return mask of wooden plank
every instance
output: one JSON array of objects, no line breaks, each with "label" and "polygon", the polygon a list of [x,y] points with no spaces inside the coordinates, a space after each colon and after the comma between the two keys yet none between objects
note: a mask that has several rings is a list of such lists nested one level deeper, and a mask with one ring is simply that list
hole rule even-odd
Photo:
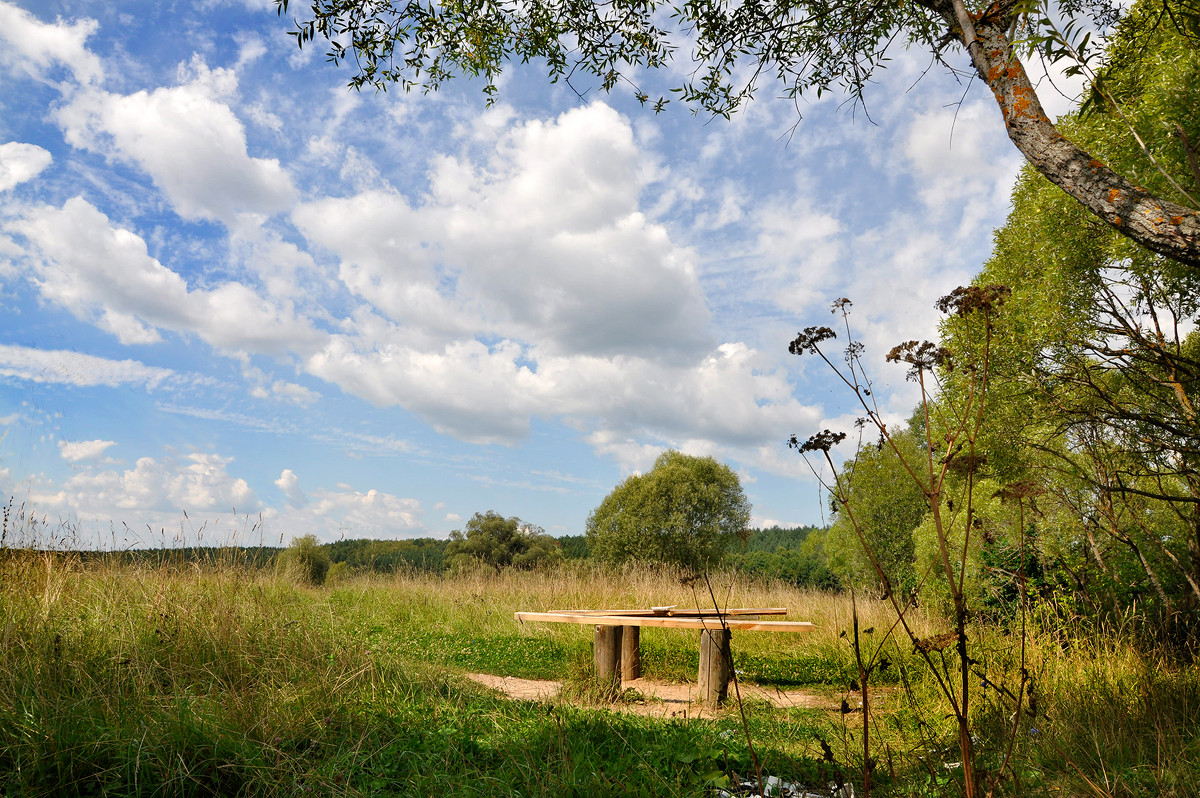
[{"label": "wooden plank", "polygon": [[[561,613],[518,612],[513,615],[518,622],[548,622],[569,623],[585,625],[598,624],[614,626],[632,626],[705,630],[722,626],[715,618],[694,617],[632,616],[602,616]],[[735,619],[725,621],[725,626],[731,630],[781,632],[802,632],[811,631],[816,627],[810,622],[786,621],[756,621]]]},{"label": "wooden plank", "polygon": [[672,609],[664,611],[658,611],[651,609],[611,610],[551,610],[550,613],[582,616],[623,616],[635,617],[639,616],[672,617],[706,617],[720,614],[731,616],[786,615],[788,610],[783,607],[774,607],[770,608],[732,608],[720,611],[713,609]]}]

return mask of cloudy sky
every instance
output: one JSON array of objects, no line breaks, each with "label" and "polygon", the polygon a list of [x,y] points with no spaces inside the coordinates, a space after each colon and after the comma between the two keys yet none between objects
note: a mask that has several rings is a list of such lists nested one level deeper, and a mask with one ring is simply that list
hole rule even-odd
[{"label": "cloudy sky", "polygon": [[[536,68],[506,73],[500,103],[486,109],[478,85],[460,80],[436,95],[353,93],[319,47],[298,51],[268,0],[0,2],[0,490],[58,527],[99,532],[109,546],[187,540],[271,542],[310,532],[323,538],[443,536],[479,510],[518,516],[555,534],[580,534],[590,511],[624,475],[647,468],[665,447],[717,457],[740,473],[758,525],[821,522],[817,482],[783,440],[828,426],[845,429],[853,409],[823,366],[787,355],[786,344],[804,325],[829,323],[829,302],[850,296],[887,411],[905,416],[916,399],[900,368],[879,363],[898,340],[935,335],[934,299],[968,280],[988,254],[992,228],[1002,221],[1019,159],[983,86],[956,83],[917,53],[899,51],[870,94],[866,113],[833,97],[795,106],[771,87],[733,121],[705,119],[673,106],[656,116],[627,97],[547,84]],[[1053,111],[1067,101],[1045,85],[1040,93]],[[669,71],[645,80],[667,87],[680,78]]]}]

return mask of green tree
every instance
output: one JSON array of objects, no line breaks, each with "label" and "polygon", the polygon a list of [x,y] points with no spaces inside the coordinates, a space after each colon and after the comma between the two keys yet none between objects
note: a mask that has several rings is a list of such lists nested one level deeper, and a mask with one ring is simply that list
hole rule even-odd
[{"label": "green tree", "polygon": [[910,429],[894,435],[895,447],[869,443],[861,447],[855,457],[845,462],[839,478],[854,509],[854,517],[872,549],[887,578],[885,585],[864,550],[849,517],[834,504],[835,520],[828,532],[825,548],[832,569],[844,582],[872,586],[886,593],[890,588],[906,593],[915,587],[913,530],[918,527],[929,509],[925,493],[905,467],[905,463],[920,463],[922,448],[917,434]]},{"label": "green tree", "polygon": [[505,518],[492,510],[482,514],[477,512],[465,525],[465,531],[453,530],[444,554],[449,567],[461,567],[474,563],[480,563],[494,568],[498,575],[504,567],[529,569],[562,561],[562,551],[557,542],[540,528],[525,523],[515,517]]},{"label": "green tree", "polygon": [[[1194,270],[1185,269],[1116,235],[1067,199],[1037,172],[1026,168],[1013,192],[1013,209],[977,282],[1011,285],[1010,311],[994,320],[988,424],[979,441],[989,478],[1023,496],[1035,534],[1038,571],[1076,596],[1075,606],[1105,613],[1158,607],[1166,618],[1200,610],[1200,384],[1200,336],[1187,330],[1200,312],[1200,283]],[[1101,74],[1105,92],[1121,106],[1103,105],[1060,121],[1062,131],[1155,192],[1170,190],[1169,174],[1187,175],[1176,183],[1196,197],[1200,189],[1194,142],[1200,140],[1200,58],[1192,40],[1167,27],[1136,36],[1138,29],[1150,29],[1160,6],[1136,4],[1110,46],[1109,65]],[[947,347],[959,353],[981,338],[956,318],[943,331]],[[1129,124],[1143,131],[1142,147],[1127,141]],[[951,403],[962,380],[949,382]]]},{"label": "green tree", "polygon": [[[488,98],[495,98],[498,77],[508,61],[542,61],[552,80],[591,77],[606,91],[623,82],[635,84],[645,70],[665,67],[679,50],[691,53],[690,79],[674,90],[683,101],[707,112],[729,116],[772,77],[792,99],[807,92],[845,91],[858,102],[877,69],[884,67],[894,46],[919,47],[941,62],[952,46],[966,50],[977,77],[993,92],[1010,139],[1034,167],[1104,223],[1141,246],[1195,268],[1200,266],[1200,217],[1194,201],[1174,183],[1157,194],[1093,156],[1057,129],[1043,110],[1021,59],[1037,54],[1093,78],[1099,56],[1087,27],[1106,29],[1115,24],[1124,35],[1140,39],[1169,24],[1195,33],[1199,27],[1196,0],[1159,0],[1154,13],[1124,21],[1119,0],[1047,4],[1008,0],[914,0],[792,0],[788,2],[719,3],[703,0],[670,5],[659,0],[567,3],[550,0],[474,0],[436,4],[412,0],[312,0],[309,16],[292,32],[301,46],[320,37],[329,41],[329,60],[354,66],[351,86],[385,89],[394,84],[433,90],[455,75],[482,76]],[[1113,99],[1102,80],[1092,84],[1101,102]],[[287,10],[290,0],[275,0],[280,15]],[[642,89],[634,89],[641,103],[651,99]],[[668,101],[662,96],[652,105],[660,110]]]},{"label": "green tree", "polygon": [[667,564],[689,571],[701,571],[716,563],[734,540],[745,537],[750,517],[750,506],[742,491],[739,478],[730,468],[710,457],[694,457],[670,449],[660,455],[649,473],[630,476],[620,483],[588,517],[587,538],[592,555],[605,561],[617,563],[631,560]]}]

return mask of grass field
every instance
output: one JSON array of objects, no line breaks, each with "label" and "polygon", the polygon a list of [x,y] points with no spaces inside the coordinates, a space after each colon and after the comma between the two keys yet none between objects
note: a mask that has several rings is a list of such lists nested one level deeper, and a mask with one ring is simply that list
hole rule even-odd
[{"label": "grass field", "polygon": [[[713,720],[657,720],[615,713],[600,705],[511,703],[463,678],[470,671],[534,678],[565,678],[588,696],[591,627],[516,624],[514,610],[710,604],[707,589],[646,571],[613,572],[581,567],[549,571],[355,578],[321,588],[306,588],[239,563],[236,554],[202,565],[118,566],[26,551],[0,550],[0,791],[7,795],[700,795],[731,772],[752,772],[750,749],[737,711]],[[1200,784],[1200,674],[1108,634],[1073,640],[1034,638],[1029,657],[1043,710],[1022,722],[1000,790],[1009,794],[1196,795]],[[878,674],[877,710],[872,716],[876,795],[954,794],[953,733],[912,652],[885,639],[890,617],[884,605],[859,601],[859,620],[869,646],[884,644],[891,666]],[[712,581],[718,600],[726,606],[787,606],[793,619],[812,620],[818,629],[805,635],[736,634],[735,665],[747,682],[809,688],[854,701],[849,598],[723,577]],[[860,713],[748,706],[749,736],[766,772],[818,787],[838,778],[861,779]],[[644,670],[656,680],[695,680],[696,633],[655,629],[642,635]],[[1010,741],[1003,707],[979,701],[977,726],[986,765],[997,769]],[[980,628],[974,637],[981,659],[1003,668],[1012,636]],[[921,620],[924,634],[945,631],[936,620]]]}]

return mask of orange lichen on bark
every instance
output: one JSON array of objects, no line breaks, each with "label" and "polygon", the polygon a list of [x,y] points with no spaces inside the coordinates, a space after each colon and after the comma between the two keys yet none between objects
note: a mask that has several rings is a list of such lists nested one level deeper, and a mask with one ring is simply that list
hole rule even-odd
[{"label": "orange lichen on bark", "polygon": [[1179,216],[1175,216],[1171,218],[1171,225],[1179,225],[1183,223],[1185,217]]},{"label": "orange lichen on bark", "polygon": [[1012,89],[1013,98],[1012,107],[1014,115],[1025,116],[1029,115],[1028,111],[1032,104],[1030,97],[1033,93],[1032,89],[1022,86],[1017,86]]},{"label": "orange lichen on bark", "polygon": [[1107,196],[1107,200],[1109,204],[1114,204],[1121,194],[1120,190],[1116,188],[1109,189]]},{"label": "orange lichen on bark", "polygon": [[1113,219],[1113,224],[1116,226],[1121,226],[1123,223],[1122,217],[1116,216]]},{"label": "orange lichen on bark", "polygon": [[1105,168],[1105,164],[1099,160],[1093,159],[1088,161],[1088,165],[1091,169],[1096,170],[1103,168]]}]

